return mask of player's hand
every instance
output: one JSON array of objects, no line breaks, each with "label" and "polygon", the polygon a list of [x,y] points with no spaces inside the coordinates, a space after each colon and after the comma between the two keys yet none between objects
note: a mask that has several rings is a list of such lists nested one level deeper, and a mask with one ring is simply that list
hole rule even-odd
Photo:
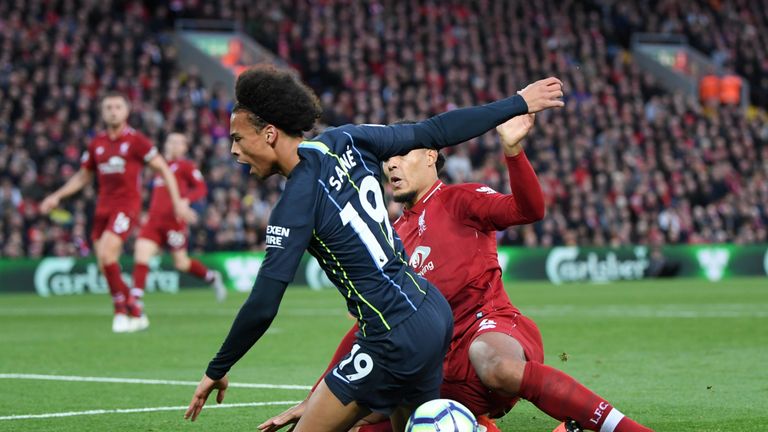
[{"label": "player's hand", "polygon": [[287,425],[297,423],[306,410],[307,403],[308,399],[305,399],[304,401],[288,409],[282,413],[267,420],[258,426],[258,429],[264,432],[274,432]]},{"label": "player's hand", "polygon": [[42,214],[47,214],[51,212],[55,208],[59,206],[60,200],[55,194],[53,194],[46,197],[41,203],[39,209]]},{"label": "player's hand", "polygon": [[521,142],[531,130],[535,122],[535,114],[531,113],[514,117],[506,122],[496,127],[496,130],[499,135],[505,155],[510,156],[514,156],[518,154],[523,150]]},{"label": "player's hand", "polygon": [[550,108],[556,108],[563,107],[564,103],[561,99],[563,96],[563,84],[558,78],[550,77],[530,84],[517,93],[523,97],[527,104],[529,109],[528,113],[535,113]]},{"label": "player's hand", "polygon": [[185,419],[190,419],[194,422],[202,410],[211,391],[215,389],[218,390],[216,399],[217,403],[221,403],[224,399],[225,393],[228,386],[228,379],[226,375],[218,380],[214,380],[205,375],[204,375],[197,387],[189,406],[184,416]]},{"label": "player's hand", "polygon": [[187,223],[193,224],[197,222],[197,215],[195,211],[189,206],[189,201],[183,198],[178,205],[174,205],[174,211],[175,215],[178,219],[182,220]]}]

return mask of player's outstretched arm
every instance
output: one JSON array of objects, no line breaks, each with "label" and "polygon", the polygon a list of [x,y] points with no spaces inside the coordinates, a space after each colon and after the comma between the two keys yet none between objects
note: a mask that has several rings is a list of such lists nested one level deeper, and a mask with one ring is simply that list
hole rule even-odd
[{"label": "player's outstretched arm", "polygon": [[78,192],[84,187],[92,182],[93,176],[93,172],[84,168],[82,168],[56,191],[49,195],[41,202],[40,207],[41,213],[46,214],[58,206],[61,200]]},{"label": "player's outstretched arm", "polygon": [[[277,314],[287,283],[264,276],[260,273],[249,296],[241,308],[233,323],[228,335],[215,357],[209,364],[204,376],[199,385],[184,418],[194,420],[200,412],[210,391],[217,387],[221,390],[226,388],[226,375],[232,366],[246,353],[267,330]],[[219,387],[223,381],[225,384],[223,388]],[[223,397],[220,391],[218,399]]]},{"label": "player's outstretched arm", "polygon": [[179,193],[178,185],[175,176],[162,156],[158,154],[148,161],[148,165],[163,178],[171,199],[176,217],[189,223],[193,223],[197,220],[197,215],[189,206],[189,202],[182,199]]},{"label": "player's outstretched arm", "polygon": [[450,210],[460,219],[482,230],[502,230],[513,225],[527,224],[541,220],[545,214],[545,206],[543,194],[535,172],[523,151],[522,142],[534,125],[535,114],[528,114],[515,117],[497,127],[502,144],[508,169],[511,194],[505,195],[496,192],[489,188],[477,188],[473,186],[458,187],[448,191],[453,195],[447,202]]},{"label": "player's outstretched arm", "polygon": [[539,112],[545,109],[563,107],[564,103],[561,99],[563,95],[562,83],[558,78],[551,77],[531,83],[514,96],[481,106],[459,109],[447,112],[413,125],[416,129],[415,135],[418,142],[427,147],[438,148],[456,145],[482,134],[514,117],[529,113]]},{"label": "player's outstretched arm", "polygon": [[431,148],[438,149],[459,144],[482,134],[516,116],[564,106],[562,84],[559,79],[553,77],[537,81],[527,86],[516,95],[485,105],[458,109],[446,112],[417,123],[392,125],[385,127],[362,126],[363,133],[367,134],[367,142],[372,144],[378,157],[383,160],[395,155],[404,154],[415,148]]}]

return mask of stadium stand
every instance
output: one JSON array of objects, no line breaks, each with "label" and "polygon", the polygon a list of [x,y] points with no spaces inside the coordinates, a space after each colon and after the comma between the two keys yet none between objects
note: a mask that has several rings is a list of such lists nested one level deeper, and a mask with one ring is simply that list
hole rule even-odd
[{"label": "stadium stand", "polygon": [[[94,193],[91,189],[64,204],[66,210],[49,219],[38,216],[35,203],[79,168],[79,156],[98,125],[97,98],[110,88],[124,91],[134,103],[131,123],[160,145],[165,134],[178,129],[192,137],[192,158],[201,166],[209,185],[209,196],[191,241],[192,251],[262,249],[265,225],[281,181],[258,182],[234,165],[229,153],[228,124],[230,104],[221,88],[206,88],[193,70],[177,65],[170,35],[174,18],[238,19],[249,34],[295,68],[319,94],[326,110],[322,123],[336,125],[351,122],[380,123],[421,118],[453,108],[490,101],[514,93],[523,83],[552,74],[562,78],[567,88],[567,108],[542,114],[525,148],[538,173],[547,198],[547,216],[543,222],[498,233],[500,244],[549,245],[608,245],[727,242],[768,242],[768,123],[763,110],[700,106],[694,101],[663,91],[634,65],[627,47],[630,30],[682,32],[693,45],[749,80],[753,105],[766,107],[766,4],[753,2],[658,1],[659,8],[643,7],[632,1],[559,2],[427,1],[331,1],[278,0],[269,2],[226,0],[217,3],[173,1],[148,8],[142,2],[2,2],[0,13],[0,256],[88,255],[87,233]],[[453,181],[478,181],[507,192],[506,175],[496,138],[491,132],[448,154],[444,176]],[[747,27],[739,24],[750,14]]]}]

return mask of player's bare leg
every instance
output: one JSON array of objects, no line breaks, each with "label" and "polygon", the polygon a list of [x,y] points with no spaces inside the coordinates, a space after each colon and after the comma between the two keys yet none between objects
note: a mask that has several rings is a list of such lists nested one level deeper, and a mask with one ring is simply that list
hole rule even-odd
[{"label": "player's bare leg", "polygon": [[155,242],[147,238],[139,237],[136,242],[134,248],[134,258],[133,287],[130,292],[136,299],[143,309],[143,297],[147,274],[149,269],[148,264],[151,258],[159,252],[159,245]]},{"label": "player's bare leg", "polygon": [[473,342],[469,349],[470,360],[483,384],[490,389],[505,396],[519,396],[531,402],[548,415],[561,421],[573,419],[584,429],[605,432],[646,432],[651,430],[626,417],[613,407],[610,403],[593,392],[568,375],[556,369],[534,361],[526,361],[522,345],[514,338],[506,334],[495,332],[480,334]]},{"label": "player's bare leg", "polygon": [[185,249],[178,249],[171,252],[175,268],[181,272],[186,272],[209,283],[214,291],[218,301],[222,301],[226,299],[227,293],[224,285],[222,276],[220,272],[216,270],[209,269],[197,259],[191,259]]},{"label": "player's bare leg", "polygon": [[321,381],[315,390],[309,398],[306,410],[295,427],[293,432],[347,432],[359,420],[369,414],[369,410],[365,409],[353,401],[344,406],[339,399],[331,392],[324,381]]},{"label": "player's bare leg", "polygon": [[110,231],[104,231],[99,240],[95,243],[96,249],[95,249],[97,260],[108,284],[113,301],[115,315],[113,321],[113,331],[117,333],[128,332],[134,331],[132,324],[128,316],[129,312],[129,308],[133,307],[134,303],[127,286],[123,280],[118,260],[121,254],[123,246],[123,241],[121,237]]}]

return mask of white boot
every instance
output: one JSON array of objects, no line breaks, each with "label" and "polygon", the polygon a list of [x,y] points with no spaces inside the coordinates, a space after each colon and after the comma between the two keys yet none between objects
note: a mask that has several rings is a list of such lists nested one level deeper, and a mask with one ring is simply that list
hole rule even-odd
[{"label": "white boot", "polygon": [[132,331],[139,331],[146,330],[149,326],[149,322],[148,318],[146,314],[142,313],[141,317],[130,317]]},{"label": "white boot", "polygon": [[113,333],[125,333],[133,331],[132,328],[133,327],[131,321],[126,314],[115,314],[113,319],[112,328]]},{"label": "white boot", "polygon": [[214,290],[217,301],[221,302],[225,300],[227,296],[227,291],[225,286],[223,282],[223,278],[222,273],[216,270],[212,270],[213,276],[213,280],[209,283]]}]

